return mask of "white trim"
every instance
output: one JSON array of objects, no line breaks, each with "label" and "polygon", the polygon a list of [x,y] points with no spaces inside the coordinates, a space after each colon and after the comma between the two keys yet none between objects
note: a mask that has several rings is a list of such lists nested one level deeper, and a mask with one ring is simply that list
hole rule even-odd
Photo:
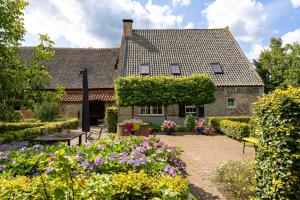
[{"label": "white trim", "polygon": [[[192,114],[193,115],[197,115],[197,109],[195,105],[185,105],[185,115]],[[187,112],[186,109],[189,108],[195,108],[195,112]]]},{"label": "white trim", "polygon": [[[236,108],[236,98],[234,97],[227,97],[227,103],[226,101],[227,107],[228,108],[230,109],[231,108]],[[229,106],[228,103],[229,103],[228,100],[230,99],[234,99],[234,105],[233,106]]]},{"label": "white trim", "polygon": [[139,109],[139,115],[142,116],[163,116],[164,114],[164,107],[162,106],[161,105],[162,109],[162,114],[153,114],[153,107],[155,106],[150,106],[150,114],[142,114],[141,111],[141,107],[146,107],[144,106],[140,106]]}]

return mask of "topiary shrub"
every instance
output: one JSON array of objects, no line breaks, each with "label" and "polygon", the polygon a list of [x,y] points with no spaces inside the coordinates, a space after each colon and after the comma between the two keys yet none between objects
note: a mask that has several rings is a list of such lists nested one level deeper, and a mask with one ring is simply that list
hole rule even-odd
[{"label": "topiary shrub", "polygon": [[195,117],[191,115],[187,115],[184,122],[184,126],[186,127],[186,131],[190,132],[194,130],[195,126],[195,122],[196,118]]},{"label": "topiary shrub", "polygon": [[222,120],[220,121],[220,125],[219,127],[221,132],[230,137],[237,140],[241,140],[244,137],[249,137],[252,128],[253,128],[250,124],[239,122],[228,120]]},{"label": "topiary shrub", "polygon": [[256,156],[257,163],[256,178],[257,182],[256,191],[256,195],[257,199],[300,199],[300,148],[299,144],[300,136],[300,88],[293,88],[291,87],[286,90],[277,89],[273,92],[262,97],[254,106],[255,113],[258,118],[258,125],[259,129],[258,133],[260,146]]},{"label": "topiary shrub", "polygon": [[117,129],[118,117],[118,108],[116,107],[108,107],[107,109],[106,107],[105,116],[105,120],[107,124],[108,128],[108,132],[111,133],[115,133]]}]

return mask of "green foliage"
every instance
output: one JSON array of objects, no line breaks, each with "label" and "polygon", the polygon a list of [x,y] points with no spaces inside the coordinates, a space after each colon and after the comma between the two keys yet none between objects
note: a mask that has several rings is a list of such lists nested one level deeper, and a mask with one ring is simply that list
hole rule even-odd
[{"label": "green foliage", "polygon": [[56,125],[61,125],[66,129],[74,129],[78,127],[78,119],[76,118],[71,118],[73,119],[69,119],[62,121],[52,122],[43,124],[35,123],[31,125],[27,125],[31,128],[20,129],[24,128],[24,124],[20,122],[20,127],[17,128],[18,125],[13,126],[14,128],[12,129],[16,129],[20,128],[19,130],[13,131],[8,131],[1,134],[0,135],[0,144],[9,143],[13,141],[17,141],[30,140],[35,138],[41,135],[47,134],[55,132],[55,129]]},{"label": "green foliage", "polygon": [[0,134],[1,134],[8,131],[15,131],[22,130],[28,128],[36,127],[40,126],[45,125],[45,123],[37,122],[32,123],[26,122],[16,122],[10,123],[12,122],[7,123],[3,122],[0,122]]},{"label": "green foliage", "polygon": [[209,125],[210,126],[211,126],[220,133],[221,133],[220,126],[220,122],[223,120],[238,121],[236,122],[250,123],[252,121],[253,117],[249,116],[224,116],[222,117],[209,117],[206,119]]},{"label": "green foliage", "polygon": [[216,173],[214,180],[217,184],[219,189],[230,199],[239,199],[244,200],[252,198],[255,196],[255,166],[254,162],[244,161],[245,162],[230,161],[225,164],[218,167]]},{"label": "green foliage", "polygon": [[277,89],[271,93],[262,97],[256,104],[254,107],[255,112],[258,118],[258,124],[259,130],[258,134],[261,147],[257,153],[256,158],[257,162],[256,179],[257,180],[256,195],[257,199],[300,199],[300,148],[298,142],[300,138],[300,88],[293,88],[291,87],[286,90]]},{"label": "green foliage", "polygon": [[53,121],[57,118],[59,117],[59,103],[61,99],[65,96],[65,91],[63,87],[62,86],[58,86],[60,87],[57,87],[56,92],[47,92],[43,93],[41,102],[35,104],[34,107],[33,111],[36,117],[43,122],[48,121]]},{"label": "green foliage", "polygon": [[146,121],[144,122],[149,124],[149,128],[153,129],[155,132],[160,132],[161,130],[161,124],[156,124],[150,121]]},{"label": "green foliage", "polygon": [[255,65],[257,71],[263,80],[265,84],[265,91],[268,92],[273,91],[276,87],[280,86],[284,86],[291,85],[299,87],[300,85],[300,47],[299,43],[287,44],[284,46],[281,39],[272,38],[270,42],[269,49],[265,50],[260,54],[259,59],[253,61]]},{"label": "green foliage", "polygon": [[219,127],[221,132],[230,137],[237,140],[241,140],[244,137],[249,137],[250,135],[250,133],[253,128],[253,126],[247,123],[237,122],[238,121],[225,120],[221,120],[220,123],[220,127]]},{"label": "green foliage", "polygon": [[0,57],[0,84],[1,82],[0,91],[0,121],[16,121],[17,118],[14,109],[14,105],[19,105],[30,109],[33,103],[39,100],[42,91],[49,83],[51,77],[47,70],[47,66],[51,57],[55,54],[49,49],[54,43],[45,35],[40,35],[40,43],[36,48],[30,61],[23,61],[19,60],[19,49],[25,33],[23,12],[28,3],[23,0],[17,0],[13,1],[9,0],[0,1]]},{"label": "green foliage", "polygon": [[187,131],[190,132],[194,130],[195,126],[195,122],[196,118],[195,117],[191,115],[187,115],[184,122],[184,126],[185,126]]},{"label": "green foliage", "polygon": [[17,122],[21,120],[22,119],[22,115],[19,111],[15,111],[12,107],[8,107],[0,104],[0,121],[5,122]]},{"label": "green foliage", "polygon": [[134,106],[157,105],[185,104],[188,105],[200,105],[204,104],[211,103],[215,100],[214,96],[215,86],[212,80],[206,75],[197,74],[187,77],[157,76],[159,77],[121,77],[117,79],[115,84],[116,98],[117,102],[119,106]]},{"label": "green foliage", "polygon": [[108,132],[111,133],[116,133],[118,120],[118,108],[116,107],[108,107],[107,109],[106,107],[105,114],[105,120],[107,124],[108,128]]},{"label": "green foliage", "polygon": [[66,146],[62,144],[45,146],[37,145],[30,148],[24,148],[19,151],[15,151],[9,152],[7,156],[0,157],[0,183],[1,187],[0,194],[0,199],[151,199],[155,198],[164,199],[190,199],[189,194],[188,181],[184,174],[184,163],[179,159],[182,151],[178,148],[165,144],[157,138],[127,137],[117,137],[113,134],[106,138],[98,140],[89,145],[75,146]]},{"label": "green foliage", "polygon": [[177,125],[176,124],[175,131],[176,132],[187,132],[187,128],[185,126]]}]

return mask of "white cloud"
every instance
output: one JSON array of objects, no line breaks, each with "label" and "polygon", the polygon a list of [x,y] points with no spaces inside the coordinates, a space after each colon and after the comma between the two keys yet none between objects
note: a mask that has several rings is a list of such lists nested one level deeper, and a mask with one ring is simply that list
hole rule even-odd
[{"label": "white cloud", "polygon": [[[112,45],[119,45],[122,29],[122,18],[130,18],[134,20],[133,27],[158,28],[167,28],[180,27],[183,20],[182,16],[174,14],[172,8],[167,5],[159,5],[155,4],[150,0],[144,5],[136,0],[126,0],[122,1],[116,0],[105,1],[93,0],[85,0],[87,1],[75,0],[64,1],[58,0],[46,0],[42,1],[36,0],[31,0],[29,5],[25,12],[25,27],[29,35],[35,35],[39,33],[47,33],[54,41],[65,41],[72,46],[81,47],[108,47]],[[25,45],[30,44],[30,41],[25,41]]]},{"label": "white cloud", "polygon": [[256,44],[252,44],[251,47],[250,51],[246,54],[248,58],[252,63],[253,59],[257,59],[262,51],[267,49],[269,48],[268,46],[264,46],[258,43],[254,43]]},{"label": "white cloud", "polygon": [[193,29],[195,26],[195,24],[191,22],[189,22],[182,28],[187,29]]},{"label": "white cloud", "polygon": [[287,43],[291,44],[295,42],[296,42],[300,43],[300,29],[295,29],[297,30],[293,31],[287,33],[282,36],[283,44],[287,44]]},{"label": "white cloud", "polygon": [[300,7],[300,0],[291,0],[291,2],[294,8],[296,8]]},{"label": "white cloud", "polygon": [[208,22],[208,28],[221,28],[227,26],[229,26],[237,38],[239,40],[248,42],[256,40],[268,30],[264,30],[264,24],[267,16],[263,4],[256,0],[216,0],[207,6],[202,12],[205,16]]},{"label": "white cloud", "polygon": [[173,6],[177,6],[178,5],[182,6],[186,6],[190,5],[191,1],[189,0],[173,0],[172,2]]}]

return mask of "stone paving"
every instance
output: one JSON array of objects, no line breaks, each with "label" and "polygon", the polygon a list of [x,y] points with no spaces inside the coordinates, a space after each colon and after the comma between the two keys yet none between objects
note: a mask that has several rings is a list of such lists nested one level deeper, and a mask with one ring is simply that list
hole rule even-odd
[{"label": "stone paving", "polygon": [[199,199],[226,199],[218,190],[212,180],[215,174],[215,171],[218,166],[232,160],[238,161],[246,159],[254,159],[254,148],[246,147],[244,156],[242,150],[243,147],[241,143],[222,135],[213,136],[209,136],[190,134],[192,135],[173,135],[169,136],[165,135],[158,135],[159,139],[160,138],[168,144],[181,147],[185,151],[182,158],[187,165],[187,171],[190,175],[189,178],[192,189]]}]

